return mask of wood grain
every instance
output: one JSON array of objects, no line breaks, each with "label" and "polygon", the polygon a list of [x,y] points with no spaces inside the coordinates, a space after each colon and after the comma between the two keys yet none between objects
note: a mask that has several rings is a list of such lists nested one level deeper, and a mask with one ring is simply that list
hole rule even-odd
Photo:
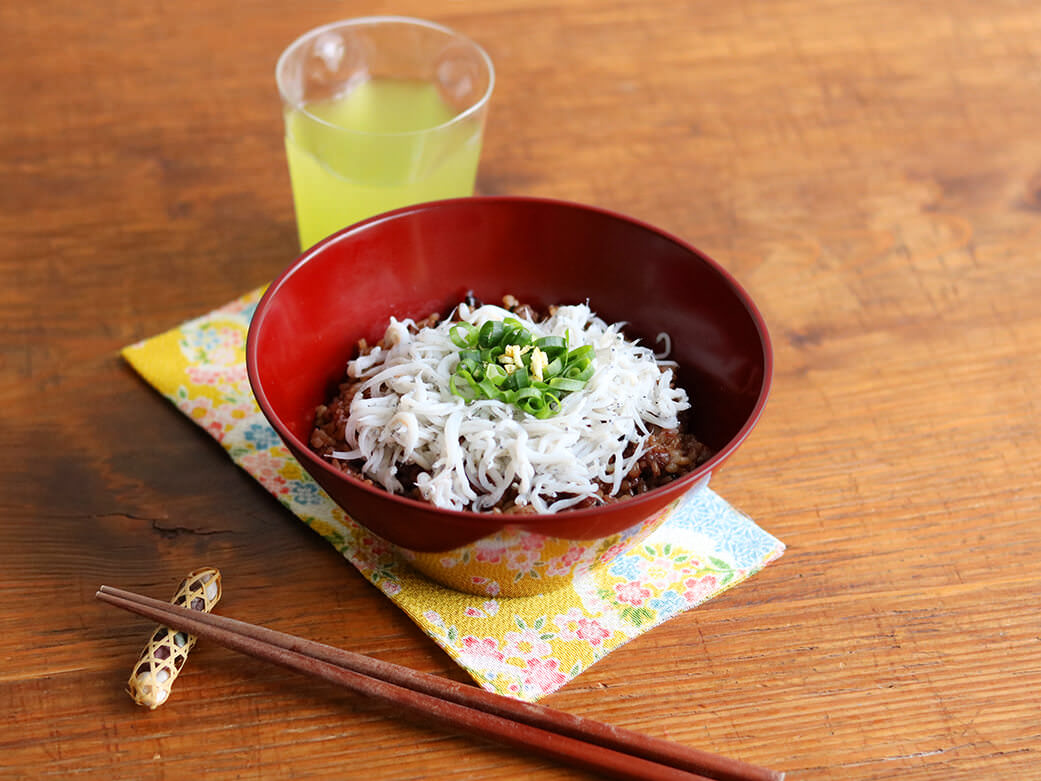
[{"label": "wood grain", "polygon": [[297,33],[344,15],[396,13],[435,18],[482,41],[499,72],[478,183],[479,192],[565,197],[623,211],[679,234],[718,259],[751,291],[771,328],[778,370],[762,423],[714,481],[715,489],[789,545],[787,555],[747,583],[612,653],[547,701],[552,706],[787,771],[791,779],[1041,779],[1041,526],[1041,143],[1041,6],[1020,0],[903,3],[883,0],[779,0],[772,2],[509,0],[371,2],[352,6],[187,0],[174,4],[45,0],[0,6],[0,89],[6,100],[0,131],[0,692],[0,776],[15,778],[332,777],[473,779],[582,778],[579,773],[390,718],[368,703],[213,647],[196,647],[168,704],[151,714],[137,709],[121,689],[149,627],[92,601],[101,582],[162,596],[193,568],[212,563],[225,573],[224,613],[460,680],[464,673],[321,540],[294,519],[120,362],[117,349],[210,309],[271,279],[297,251],[272,68],[279,52]]}]

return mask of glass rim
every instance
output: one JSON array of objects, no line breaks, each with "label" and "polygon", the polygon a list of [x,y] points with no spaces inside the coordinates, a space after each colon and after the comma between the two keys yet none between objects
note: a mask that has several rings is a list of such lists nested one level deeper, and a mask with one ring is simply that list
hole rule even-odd
[{"label": "glass rim", "polygon": [[[484,48],[470,38],[449,27],[431,21],[413,17],[390,15],[376,15],[346,19],[325,24],[306,31],[291,42],[280,55],[275,66],[276,81],[282,102],[304,115],[311,121],[340,132],[361,136],[382,137],[402,137],[432,133],[455,125],[482,110],[489,101],[495,84],[495,72],[493,62]],[[422,27],[444,33],[464,42],[475,50],[488,71],[488,84],[486,90],[471,106],[460,112],[447,121],[421,130],[392,132],[375,132],[350,129],[324,119],[308,111],[304,102],[291,99],[287,96],[283,78],[283,71],[289,57],[302,45],[321,34],[336,29],[348,27],[371,26],[381,24]]]}]

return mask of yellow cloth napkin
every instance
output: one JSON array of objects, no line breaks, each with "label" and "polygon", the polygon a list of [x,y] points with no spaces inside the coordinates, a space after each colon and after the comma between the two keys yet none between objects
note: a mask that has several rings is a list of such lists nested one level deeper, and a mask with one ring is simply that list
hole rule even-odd
[{"label": "yellow cloth napkin", "polygon": [[554,691],[608,653],[659,624],[737,584],[782,554],[785,546],[705,486],[686,495],[659,530],[604,568],[576,576],[570,586],[545,595],[507,598],[478,597],[439,586],[411,568],[383,542],[352,521],[299,466],[258,409],[247,379],[244,350],[249,322],[263,290],[258,290],[167,332],[125,348],[122,356],[156,389],[220,442],[234,462],[247,471],[299,518],[328,541],[374,585],[407,614],[484,688],[530,702]]}]

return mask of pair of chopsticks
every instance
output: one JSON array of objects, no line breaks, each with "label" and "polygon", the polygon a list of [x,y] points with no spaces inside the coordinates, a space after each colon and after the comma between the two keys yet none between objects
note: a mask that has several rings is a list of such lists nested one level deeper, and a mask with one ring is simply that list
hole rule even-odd
[{"label": "pair of chopsticks", "polygon": [[542,706],[518,701],[467,685],[227,617],[195,611],[113,587],[101,586],[96,596],[100,600],[247,655],[272,662],[327,681],[410,713],[434,719],[462,734],[525,750],[611,778],[665,781],[782,781],[783,773],[640,734]]}]

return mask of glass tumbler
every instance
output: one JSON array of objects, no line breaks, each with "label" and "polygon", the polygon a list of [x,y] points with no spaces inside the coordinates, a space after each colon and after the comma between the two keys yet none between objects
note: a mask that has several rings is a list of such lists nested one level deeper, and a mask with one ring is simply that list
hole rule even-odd
[{"label": "glass tumbler", "polygon": [[494,66],[485,51],[473,41],[439,24],[412,18],[383,16],[343,20],[311,30],[289,45],[277,63],[276,78],[283,105],[286,150],[301,248],[306,249],[326,236],[357,221],[394,208],[425,201],[473,194],[489,100],[494,86]]}]

